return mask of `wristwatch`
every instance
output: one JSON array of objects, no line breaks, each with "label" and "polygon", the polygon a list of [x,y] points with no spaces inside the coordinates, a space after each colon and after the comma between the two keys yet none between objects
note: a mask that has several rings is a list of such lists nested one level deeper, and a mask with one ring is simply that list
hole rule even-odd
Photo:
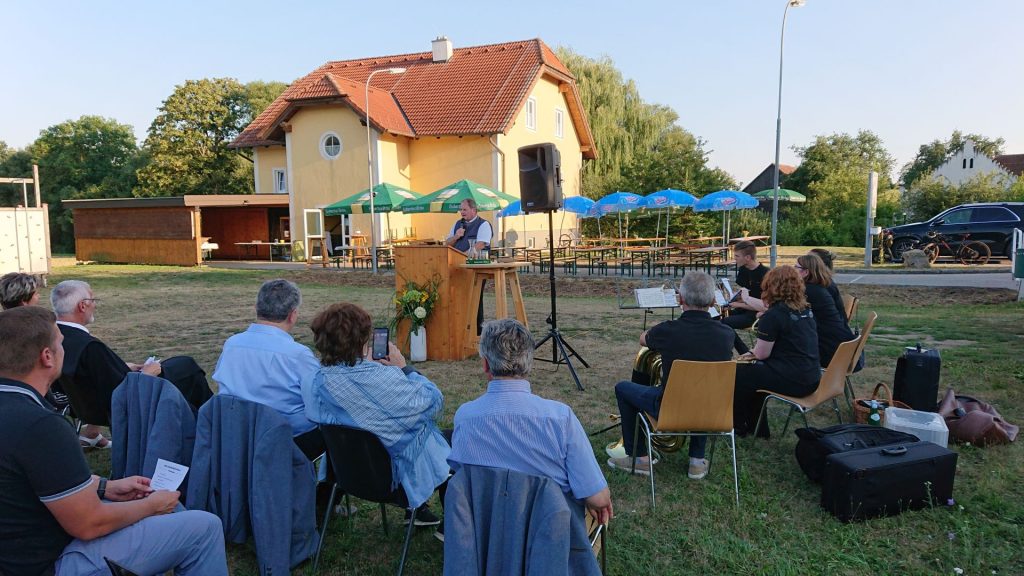
[{"label": "wristwatch", "polygon": [[100,477],[99,484],[97,491],[98,496],[102,501],[105,497],[105,493],[108,479],[104,477]]}]

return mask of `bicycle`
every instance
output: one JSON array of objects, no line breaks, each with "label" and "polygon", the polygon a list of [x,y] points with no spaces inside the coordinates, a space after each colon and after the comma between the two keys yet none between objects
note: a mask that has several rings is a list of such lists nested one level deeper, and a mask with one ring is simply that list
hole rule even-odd
[{"label": "bicycle", "polygon": [[935,231],[931,231],[926,234],[925,239],[919,243],[919,247],[926,255],[930,263],[934,264],[940,255],[950,255],[957,261],[965,265],[984,265],[991,258],[991,248],[983,242],[975,240],[969,240],[970,234],[964,234],[959,247],[954,250],[949,243],[949,238]]}]

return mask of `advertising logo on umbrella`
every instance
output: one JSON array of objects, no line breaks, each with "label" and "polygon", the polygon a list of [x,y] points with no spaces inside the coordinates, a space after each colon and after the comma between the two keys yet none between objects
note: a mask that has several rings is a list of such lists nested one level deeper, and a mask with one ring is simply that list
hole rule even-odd
[{"label": "advertising logo on umbrella", "polygon": [[669,203],[669,199],[667,197],[663,196],[657,196],[659,197],[655,197],[653,201],[656,206],[661,206],[665,205]]},{"label": "advertising logo on umbrella", "polygon": [[485,188],[477,188],[477,192],[478,192],[482,194],[491,198],[498,199],[497,195],[493,192]]},{"label": "advertising logo on umbrella", "polygon": [[394,193],[404,198],[409,199],[416,199],[417,197],[410,192],[405,190],[399,189],[395,189]]},{"label": "advertising logo on umbrella", "polygon": [[460,191],[453,188],[452,189],[448,189],[439,194],[434,200],[445,200],[452,197]]},{"label": "advertising logo on umbrella", "polygon": [[731,197],[721,198],[721,204],[724,206],[731,206],[737,202],[738,201],[734,198]]}]

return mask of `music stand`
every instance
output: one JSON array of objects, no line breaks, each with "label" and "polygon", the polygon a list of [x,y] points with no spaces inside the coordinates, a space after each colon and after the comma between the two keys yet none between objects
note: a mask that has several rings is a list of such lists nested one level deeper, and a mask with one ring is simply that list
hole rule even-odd
[{"label": "music stand", "polygon": [[550,360],[535,355],[535,359],[540,361],[549,362],[556,365],[566,364],[579,391],[585,390],[570,359],[574,356],[586,367],[591,367],[579,354],[562,336],[557,327],[557,314],[556,287],[554,269],[554,256],[555,248],[553,234],[553,210],[547,210],[549,222],[549,277],[551,304],[550,313],[545,322],[550,326],[547,335],[536,344],[535,349],[536,351],[550,339],[552,343],[552,355]]}]

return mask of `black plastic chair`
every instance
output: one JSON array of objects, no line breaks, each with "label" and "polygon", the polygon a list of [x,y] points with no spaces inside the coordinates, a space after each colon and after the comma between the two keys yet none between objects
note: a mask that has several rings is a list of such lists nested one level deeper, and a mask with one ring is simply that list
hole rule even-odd
[{"label": "black plastic chair", "polygon": [[317,573],[320,556],[330,517],[338,491],[344,492],[347,508],[349,495],[379,504],[383,531],[388,534],[386,508],[387,503],[406,509],[410,517],[397,574],[402,575],[414,525],[415,511],[410,508],[404,489],[400,485],[392,490],[392,464],[390,456],[381,442],[373,433],[364,430],[338,425],[321,425],[320,429],[326,442],[328,459],[334,472],[335,478],[321,529],[321,536],[314,561],[313,572]]},{"label": "black plastic chair", "polygon": [[112,575],[113,576],[141,576],[127,569],[108,558],[104,557],[104,559]]}]

